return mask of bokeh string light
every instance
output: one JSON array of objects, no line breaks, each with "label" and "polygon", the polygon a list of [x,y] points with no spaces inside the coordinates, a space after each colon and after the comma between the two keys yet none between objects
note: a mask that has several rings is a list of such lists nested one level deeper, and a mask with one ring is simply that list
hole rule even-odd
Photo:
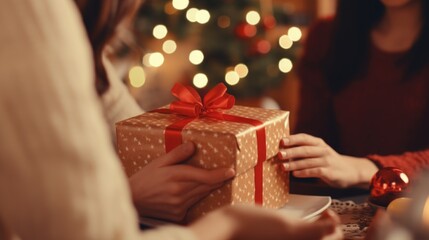
[{"label": "bokeh string light", "polygon": [[172,5],[175,9],[179,10],[183,10],[187,8],[189,4],[189,0],[174,0],[172,1]]},{"label": "bokeh string light", "polygon": [[249,71],[248,67],[245,64],[241,63],[240,63],[235,66],[234,71],[237,72],[237,73],[240,78],[244,78],[248,75]]},{"label": "bokeh string light", "polygon": [[189,56],[189,60],[192,64],[197,65],[201,64],[202,63],[204,59],[204,55],[202,51],[200,50],[194,50],[190,52]]},{"label": "bokeh string light", "polygon": [[293,66],[292,61],[290,59],[284,58],[280,60],[278,65],[279,65],[280,72],[281,70],[283,73],[287,73],[291,71]]},{"label": "bokeh string light", "polygon": [[207,86],[208,82],[208,77],[203,73],[198,73],[194,75],[193,82],[194,86],[196,86],[198,88],[205,88],[203,87]]},{"label": "bokeh string light", "polygon": [[[179,13],[191,26],[213,25],[217,27],[220,35],[231,32],[241,42],[241,46],[237,45],[233,48],[228,48],[229,42],[225,42],[225,48],[230,50],[231,55],[238,54],[240,50],[246,58],[236,58],[232,60],[223,59],[225,65],[228,61],[228,66],[224,66],[224,74],[223,81],[230,86],[248,84],[250,79],[254,79],[255,68],[260,68],[265,65],[265,69],[257,70],[259,75],[263,75],[269,78],[281,78],[282,74],[289,73],[293,68],[292,59],[288,53],[302,37],[301,29],[295,25],[287,28],[278,21],[271,11],[263,11],[254,7],[235,9],[242,12],[241,16],[231,15],[230,9],[222,13],[213,12],[213,4],[197,4],[188,0],[165,0],[162,8],[164,13],[178,20]],[[162,41],[160,45],[162,49],[151,51],[144,55],[142,60],[143,66],[139,68],[133,67],[129,72],[131,87],[141,87],[146,80],[144,74],[144,68],[160,68],[166,60],[163,54],[175,54],[181,41],[177,41],[177,32],[169,22],[164,20],[153,25],[152,36],[157,40]],[[204,66],[214,63],[212,56],[223,56],[219,53],[207,52],[211,50],[198,46],[193,46],[199,48],[189,52],[188,59],[189,63],[195,65],[198,73],[193,76],[192,81],[193,85],[198,88],[215,85],[209,81],[219,82],[222,75],[213,76],[211,72],[216,71],[221,74],[222,70],[218,69],[223,63],[210,68]],[[208,36],[215,36],[215,30],[209,35],[203,29],[201,42],[215,41]],[[266,32],[278,27],[282,32],[274,39]],[[131,80],[137,76],[143,77],[144,81]],[[218,45],[224,40],[216,40]],[[269,54],[275,50],[277,54]],[[217,4],[228,4],[221,2]]]},{"label": "bokeh string light", "polygon": [[174,53],[176,51],[177,47],[177,45],[175,41],[173,40],[166,40],[163,44],[162,48],[165,53],[170,54]]},{"label": "bokeh string light", "polygon": [[279,39],[279,43],[280,47],[282,47],[284,49],[290,49],[292,47],[293,43],[293,42],[288,35],[282,35]]},{"label": "bokeh string light", "polygon": [[153,29],[153,36],[158,39],[162,39],[167,36],[168,31],[165,25],[160,25],[162,24],[155,26]]},{"label": "bokeh string light", "polygon": [[143,86],[146,80],[146,75],[144,69],[140,66],[135,66],[131,68],[129,72],[129,79],[130,85],[134,87],[134,88],[138,88]]},{"label": "bokeh string light", "polygon": [[300,40],[302,36],[302,34],[301,30],[297,27],[294,26],[294,27],[289,28],[288,33],[288,35],[292,41],[296,42]]},{"label": "bokeh string light", "polygon": [[238,73],[232,70],[230,71],[228,71],[225,75],[225,79],[226,83],[232,86],[233,86],[239,83],[240,78]]},{"label": "bokeh string light", "polygon": [[251,11],[249,11],[246,15],[246,22],[249,24],[253,25],[257,25],[259,22],[261,18],[258,12],[257,12],[253,10]]},{"label": "bokeh string light", "polygon": [[189,22],[193,23],[197,21],[197,13],[200,11],[196,8],[192,8],[188,9],[186,13],[186,17]]}]

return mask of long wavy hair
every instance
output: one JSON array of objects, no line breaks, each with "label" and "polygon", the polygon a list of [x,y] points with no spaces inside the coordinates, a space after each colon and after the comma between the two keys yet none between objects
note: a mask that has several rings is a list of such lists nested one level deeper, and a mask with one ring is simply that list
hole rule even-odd
[{"label": "long wavy hair", "polygon": [[[340,91],[360,75],[365,73],[367,69],[367,60],[371,43],[370,33],[372,28],[380,21],[385,11],[384,5],[378,0],[338,0],[337,13],[334,19],[334,29],[331,43],[327,53],[325,71],[326,78],[332,91],[337,94]],[[405,80],[423,68],[429,61],[429,1],[425,0],[421,0],[422,22],[421,31],[417,39],[409,50],[399,64],[407,64],[405,74],[402,78]]]},{"label": "long wavy hair", "polygon": [[109,87],[109,83],[105,69],[102,62],[103,51],[108,43],[115,37],[118,25],[125,19],[129,17],[132,18],[135,14],[140,3],[140,0],[75,0],[76,3],[81,13],[88,37],[92,46],[93,56],[95,71],[95,86],[99,95],[102,95]]}]

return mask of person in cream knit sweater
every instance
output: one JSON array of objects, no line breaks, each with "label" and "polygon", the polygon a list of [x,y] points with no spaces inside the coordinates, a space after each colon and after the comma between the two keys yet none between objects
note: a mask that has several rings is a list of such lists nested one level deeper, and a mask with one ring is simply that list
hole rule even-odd
[{"label": "person in cream knit sweater", "polygon": [[[170,225],[142,232],[138,228],[137,213],[133,205],[140,211],[143,207],[136,204],[146,196],[138,190],[137,184],[128,182],[122,170],[113,146],[109,129],[118,120],[137,114],[141,111],[124,86],[120,84],[108,62],[104,61],[110,87],[101,91],[98,87],[94,87],[94,76],[99,77],[95,59],[97,52],[91,44],[92,39],[85,32],[85,23],[79,13],[79,6],[70,0],[22,0],[18,1],[2,1],[0,9],[0,211],[0,239],[104,239],[188,239],[320,239],[335,232],[338,218],[330,212],[325,212],[320,219],[312,223],[306,223],[290,219],[276,212],[253,207],[227,207],[212,213],[186,227]],[[184,144],[163,157],[162,161],[173,163],[192,154],[193,144]],[[116,1],[103,0],[98,3],[109,4]],[[221,181],[228,179],[232,175],[224,174]],[[227,173],[231,170],[219,170]]]}]

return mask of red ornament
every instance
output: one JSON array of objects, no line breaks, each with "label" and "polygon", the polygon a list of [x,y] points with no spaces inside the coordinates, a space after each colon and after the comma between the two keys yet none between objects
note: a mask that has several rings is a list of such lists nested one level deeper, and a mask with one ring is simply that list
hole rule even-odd
[{"label": "red ornament", "polygon": [[267,15],[269,16],[265,16],[262,21],[263,27],[266,29],[271,29],[275,27],[277,23],[275,18],[271,15]]},{"label": "red ornament", "polygon": [[409,179],[407,175],[401,170],[397,168],[391,167],[387,167],[379,170],[372,178],[370,188],[370,197],[369,199],[370,203],[380,206],[386,207],[390,202],[397,198],[404,196],[404,192],[409,184]]},{"label": "red ornament", "polygon": [[241,23],[236,26],[235,31],[236,36],[242,39],[248,39],[255,36],[257,32],[256,26],[245,23]]},{"label": "red ornament", "polygon": [[268,41],[264,39],[258,39],[252,43],[249,50],[249,54],[252,55],[260,55],[267,54],[271,49],[271,43]]}]

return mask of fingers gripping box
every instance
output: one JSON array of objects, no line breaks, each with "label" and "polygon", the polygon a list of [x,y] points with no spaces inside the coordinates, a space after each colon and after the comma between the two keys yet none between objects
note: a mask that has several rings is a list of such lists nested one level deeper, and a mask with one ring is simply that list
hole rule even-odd
[{"label": "fingers gripping box", "polygon": [[152,161],[165,154],[167,150],[171,127],[181,121],[188,122],[175,131],[179,131],[182,142],[191,141],[196,144],[196,153],[186,164],[206,169],[213,169],[223,167],[233,167],[236,171],[236,176],[195,204],[188,212],[187,221],[191,221],[213,210],[226,205],[243,204],[257,204],[269,208],[278,208],[283,206],[288,202],[289,184],[289,176],[287,172],[283,171],[275,161],[275,157],[279,150],[279,143],[282,138],[288,136],[289,132],[288,118],[290,112],[240,106],[236,106],[222,112],[226,117],[215,118],[209,117],[199,117],[189,120],[189,117],[176,114],[160,112],[150,112],[116,123],[117,139],[117,151],[127,175],[131,176]]}]

